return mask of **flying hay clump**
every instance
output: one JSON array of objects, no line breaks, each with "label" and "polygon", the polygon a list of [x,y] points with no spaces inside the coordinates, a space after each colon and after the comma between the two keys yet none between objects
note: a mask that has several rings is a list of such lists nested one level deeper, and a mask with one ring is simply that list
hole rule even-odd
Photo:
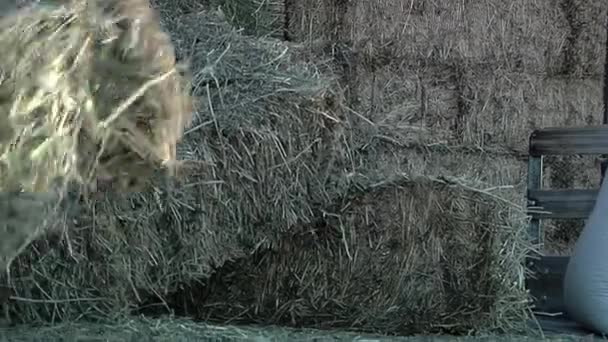
[{"label": "flying hay clump", "polygon": [[[62,196],[71,182],[88,188],[99,177],[111,179],[118,190],[133,190],[151,178],[155,171],[174,164],[176,144],[181,138],[183,130],[191,120],[192,108],[187,79],[176,61],[170,38],[160,28],[160,23],[147,0],[127,3],[75,1],[63,6],[29,6],[0,19],[0,149],[0,191],[14,195],[1,197],[12,203],[24,193],[52,193]],[[0,251],[7,267],[11,259],[41,231],[39,225],[32,224],[31,229],[4,224],[0,228],[0,240],[16,242]],[[6,215],[15,210],[6,210]]]},{"label": "flying hay clump", "polygon": [[[160,31],[159,24],[146,17],[145,9],[132,18],[118,20],[120,13],[110,13],[101,8],[73,6],[55,7],[32,6],[0,20],[0,44],[7,47],[0,52],[0,68],[2,72],[0,87],[0,109],[2,113],[1,159],[3,164],[3,181],[0,186],[4,191],[17,186],[27,191],[46,191],[55,178],[86,184],[100,174],[123,178],[127,175],[145,175],[156,166],[173,158],[176,142],[180,139],[184,126],[190,121],[191,107],[184,77],[180,75],[169,37]],[[148,8],[151,17],[152,9]]]}]

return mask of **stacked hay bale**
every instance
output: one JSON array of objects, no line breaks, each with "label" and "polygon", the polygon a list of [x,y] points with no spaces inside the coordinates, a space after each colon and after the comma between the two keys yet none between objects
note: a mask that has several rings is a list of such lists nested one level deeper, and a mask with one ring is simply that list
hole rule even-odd
[{"label": "stacked hay bale", "polygon": [[[196,297],[200,302],[185,309],[188,315],[218,321],[249,322],[329,329],[350,329],[393,334],[420,334],[432,332],[459,334],[474,331],[512,331],[523,328],[526,317],[527,302],[523,282],[522,259],[526,253],[525,223],[516,207],[490,192],[478,191],[466,184],[426,177],[396,177],[352,193],[336,202],[314,224],[302,226],[286,235],[270,250],[257,252],[254,256],[224,266],[206,286],[206,297]],[[187,298],[191,291],[181,292],[176,302]],[[194,294],[202,289],[194,286]]]},{"label": "stacked hay bale", "polygon": [[[296,5],[290,26],[293,36],[305,43],[326,40],[343,43],[332,54],[342,69],[351,107],[376,124],[396,115],[406,124],[431,131],[430,140],[451,145],[466,146],[489,151],[512,151],[512,162],[525,169],[521,156],[527,154],[527,141],[531,131],[541,127],[597,124],[601,122],[603,104],[602,95],[606,33],[605,24],[608,8],[606,1],[589,1],[533,2],[521,0],[506,3],[498,1],[490,3],[421,1],[409,3],[382,1],[361,3],[316,0]],[[547,157],[545,166],[548,177],[546,186],[556,188],[597,187],[599,180],[599,160],[593,157]],[[548,223],[547,247],[550,253],[566,253],[580,232],[581,222]],[[458,174],[458,167],[451,171]]]},{"label": "stacked hay bale", "polygon": [[[180,57],[191,59],[194,72],[193,92],[200,96],[194,125],[184,134],[188,140],[179,146],[179,157],[193,162],[187,166],[186,176],[177,187],[169,187],[158,180],[152,190],[139,194],[111,194],[84,204],[76,222],[63,222],[72,226],[61,241],[40,241],[33,246],[30,254],[21,258],[12,273],[16,292],[13,310],[23,320],[72,319],[92,310],[105,315],[124,313],[166,296],[183,284],[210,277],[214,267],[247,253],[296,223],[309,222],[316,202],[325,202],[329,196],[322,188],[319,170],[330,170],[334,152],[332,144],[336,119],[327,113],[325,95],[330,80],[321,79],[314,69],[291,64],[289,52],[280,44],[253,40],[240,35],[222,20],[202,13],[165,22],[175,33],[174,40],[178,47],[185,46],[192,50],[181,51]],[[68,298],[86,298],[76,304]]]},{"label": "stacked hay bale", "polygon": [[[165,13],[163,23],[171,35],[179,57],[191,61],[197,114],[178,148],[178,158],[190,161],[175,187],[156,181],[151,190],[137,194],[108,194],[87,204],[74,222],[60,241],[37,241],[12,269],[15,292],[9,307],[16,317],[25,322],[116,316],[136,312],[174,312],[225,321],[238,312],[241,321],[332,328],[349,328],[390,333],[407,333],[443,330],[459,331],[522,327],[526,316],[527,295],[523,288],[521,263],[526,251],[523,218],[517,204],[511,203],[518,193],[491,187],[510,183],[520,175],[507,166],[499,181],[493,174],[480,172],[493,156],[470,151],[471,157],[462,160],[448,149],[439,154],[408,154],[407,147],[428,137],[425,132],[405,123],[398,114],[383,122],[375,122],[341,104],[341,93],[334,93],[335,79],[319,73],[317,66],[295,62],[301,57],[287,45],[273,40],[256,40],[239,34],[225,22],[203,11],[178,17]],[[459,164],[466,160],[465,182],[418,176],[438,161]],[[432,173],[442,174],[446,170],[437,164]]]}]

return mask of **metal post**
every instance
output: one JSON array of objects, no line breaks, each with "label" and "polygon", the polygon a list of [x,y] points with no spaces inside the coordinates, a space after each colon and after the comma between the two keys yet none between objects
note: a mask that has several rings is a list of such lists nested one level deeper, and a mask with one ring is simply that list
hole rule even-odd
[{"label": "metal post", "polygon": [[[605,65],[604,76],[603,99],[604,105],[603,119],[602,122],[604,125],[608,125],[608,17],[607,15],[606,26],[606,30],[607,34],[605,48],[606,53],[605,56],[605,60],[604,67]],[[601,183],[603,180],[605,174],[608,167],[608,155],[602,155],[603,159],[601,163]]]},{"label": "metal post", "polygon": [[[542,156],[530,156],[528,163],[528,191],[533,190],[540,190],[542,187],[543,159]],[[528,233],[534,245],[538,245],[542,249],[543,238],[543,234],[542,229],[541,220],[537,218],[531,218],[530,224],[528,229]],[[534,203],[530,203],[532,206],[537,205]]]}]

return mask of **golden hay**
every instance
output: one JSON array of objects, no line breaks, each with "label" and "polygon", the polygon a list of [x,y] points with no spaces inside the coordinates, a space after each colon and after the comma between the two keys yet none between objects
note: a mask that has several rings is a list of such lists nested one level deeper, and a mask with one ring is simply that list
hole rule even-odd
[{"label": "golden hay", "polygon": [[[75,1],[63,6],[32,6],[21,9],[0,20],[0,134],[0,190],[13,195],[5,196],[7,201],[19,201],[20,192],[55,192],[61,199],[70,183],[88,186],[99,176],[116,180],[116,189],[129,190],[139,186],[163,165],[171,165],[176,156],[176,145],[193,115],[187,80],[176,60],[169,36],[161,30],[158,19],[146,0],[125,2]],[[0,269],[8,267],[12,259],[41,232],[41,224],[23,225],[17,228],[9,220],[0,227],[0,239],[15,243],[2,245],[0,252]],[[6,208],[16,207],[9,203]],[[13,210],[4,213],[10,216]]]},{"label": "golden hay", "polygon": [[181,137],[184,126],[190,122],[191,106],[184,78],[180,75],[169,36],[161,31],[152,11],[144,1],[139,1],[140,6],[113,9],[118,13],[93,8],[81,9],[77,6],[55,7],[28,7],[0,21],[0,46],[11,46],[0,53],[0,67],[3,72],[0,87],[0,102],[3,127],[10,127],[2,138],[2,161],[5,167],[1,189],[18,186],[29,191],[46,191],[53,179],[59,178],[66,182],[74,180],[84,184],[90,182],[96,174],[106,173],[119,178],[128,175],[144,178],[159,163],[175,159],[175,145]]}]

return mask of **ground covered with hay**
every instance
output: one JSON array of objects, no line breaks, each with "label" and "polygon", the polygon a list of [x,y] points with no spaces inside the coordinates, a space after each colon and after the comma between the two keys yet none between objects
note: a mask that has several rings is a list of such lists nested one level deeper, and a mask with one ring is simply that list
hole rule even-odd
[{"label": "ground covered with hay", "polygon": [[[22,327],[11,329],[0,329],[0,339],[20,342],[41,341],[40,336],[44,336],[44,341],[63,341],[67,342],[99,340],[108,341],[176,341],[183,342],[204,340],[226,342],[247,340],[248,341],[311,341],[327,340],[336,341],[423,342],[492,341],[537,341],[538,339],[530,336],[518,335],[503,336],[497,335],[485,335],[474,337],[436,336],[389,337],[386,336],[335,331],[331,332],[311,329],[293,329],[275,326],[257,326],[211,325],[184,319],[154,319],[132,318],[127,320],[105,324],[101,323],[69,323],[43,327],[37,326],[27,330]],[[561,341],[566,342],[589,341],[588,337],[554,335],[544,337],[546,341]]]},{"label": "ground covered with hay", "polygon": [[[112,327],[100,325],[70,325],[75,334],[128,335],[197,337],[277,339],[288,336],[285,329],[269,330],[272,325],[397,335],[441,333],[532,333],[526,322],[530,316],[522,261],[530,249],[525,232],[524,202],[526,137],[531,128],[563,123],[594,122],[592,114],[601,108],[598,50],[573,39],[594,32],[586,26],[563,28],[576,14],[594,28],[595,14],[587,10],[570,13],[556,4],[515,2],[511,7],[455,4],[392,5],[385,1],[369,4],[317,0],[306,3],[260,4],[256,15],[237,16],[239,6],[220,6],[212,1],[201,6],[185,1],[156,1],[163,28],[168,32],[178,59],[190,64],[195,113],[176,150],[182,166],[172,183],[154,173],[151,186],[141,193],[102,193],[79,203],[80,212],[69,211],[53,223],[68,229],[34,243],[16,260],[11,270],[13,293],[4,305],[17,324],[55,323],[47,337],[76,321],[123,322],[133,314],[155,317],[171,314],[216,324],[259,324],[267,330],[252,332],[247,328],[217,327],[174,321],[133,321]],[[569,184],[560,172],[571,160],[556,160],[558,167],[549,166],[551,186],[593,185],[594,171],[580,172]],[[534,25],[509,11],[515,8],[538,15]],[[479,25],[490,27],[489,36],[479,37]],[[558,43],[570,36],[564,52]],[[281,9],[291,14],[277,21]],[[553,14],[565,12],[564,22]],[[492,21],[500,13],[502,22]]]}]

